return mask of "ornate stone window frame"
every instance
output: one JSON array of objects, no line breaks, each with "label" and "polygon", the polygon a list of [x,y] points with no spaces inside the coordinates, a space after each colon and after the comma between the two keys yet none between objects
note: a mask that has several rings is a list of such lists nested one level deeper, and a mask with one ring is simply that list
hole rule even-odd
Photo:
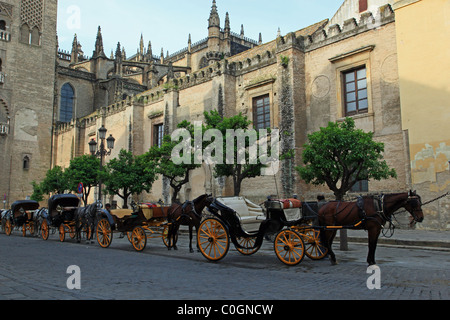
[{"label": "ornate stone window frame", "polygon": [[375,45],[368,45],[336,56],[329,59],[334,70],[336,81],[336,90],[337,112],[337,119],[342,120],[346,117],[344,91],[344,81],[343,76],[345,72],[361,67],[365,66],[367,74],[367,83],[368,105],[368,112],[366,113],[354,115],[353,118],[360,118],[369,117],[373,118],[374,113],[373,109],[372,94],[371,52],[375,49]]}]

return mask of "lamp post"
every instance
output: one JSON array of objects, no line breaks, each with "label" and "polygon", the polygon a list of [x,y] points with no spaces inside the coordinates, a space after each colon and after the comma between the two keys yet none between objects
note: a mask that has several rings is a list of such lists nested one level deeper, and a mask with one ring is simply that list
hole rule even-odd
[{"label": "lamp post", "polygon": [[[105,141],[107,130],[103,125],[98,131],[99,135],[100,145],[99,149],[97,149],[97,142],[93,138],[89,143],[89,148],[91,155],[100,158],[100,172],[103,167],[104,156],[110,156],[115,144],[115,139],[111,134],[106,140],[106,145],[107,149],[105,149]],[[102,191],[102,182],[100,177],[98,182],[99,186],[99,191],[98,200],[101,201]]]}]

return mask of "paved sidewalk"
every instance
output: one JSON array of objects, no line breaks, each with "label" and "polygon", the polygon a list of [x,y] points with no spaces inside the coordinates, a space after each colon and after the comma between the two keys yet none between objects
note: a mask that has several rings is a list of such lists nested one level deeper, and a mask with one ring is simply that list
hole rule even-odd
[{"label": "paved sidewalk", "polygon": [[[413,230],[395,229],[393,236],[389,238],[387,238],[381,235],[378,244],[381,245],[391,245],[409,247],[413,248],[416,247],[423,249],[437,250],[450,251],[450,231],[422,230]],[[348,230],[348,242],[367,242],[367,232],[358,230]],[[335,240],[339,241],[339,231]]]}]

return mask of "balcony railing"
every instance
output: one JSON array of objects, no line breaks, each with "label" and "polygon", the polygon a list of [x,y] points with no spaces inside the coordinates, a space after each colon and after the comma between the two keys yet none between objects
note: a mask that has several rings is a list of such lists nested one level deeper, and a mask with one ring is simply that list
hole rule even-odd
[{"label": "balcony railing", "polygon": [[8,42],[11,41],[11,36],[10,32],[8,32],[4,30],[0,30],[0,41],[4,41]]},{"label": "balcony railing", "polygon": [[0,124],[0,135],[8,135],[9,131],[9,125],[7,124]]}]

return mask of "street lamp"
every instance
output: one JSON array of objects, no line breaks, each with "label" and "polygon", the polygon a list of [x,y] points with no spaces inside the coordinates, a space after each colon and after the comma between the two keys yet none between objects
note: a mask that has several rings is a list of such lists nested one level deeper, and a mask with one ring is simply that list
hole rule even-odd
[{"label": "street lamp", "polygon": [[[115,144],[115,138],[111,135],[106,139],[107,145],[106,144],[107,149],[105,149],[105,144],[104,142],[106,137],[107,129],[103,126],[98,130],[100,143],[100,147],[98,150],[97,147],[98,145],[94,138],[89,143],[89,150],[92,156],[100,158],[100,172],[103,167],[104,156],[110,156]],[[101,201],[102,182],[100,177],[99,182],[99,191],[98,200]]]}]

